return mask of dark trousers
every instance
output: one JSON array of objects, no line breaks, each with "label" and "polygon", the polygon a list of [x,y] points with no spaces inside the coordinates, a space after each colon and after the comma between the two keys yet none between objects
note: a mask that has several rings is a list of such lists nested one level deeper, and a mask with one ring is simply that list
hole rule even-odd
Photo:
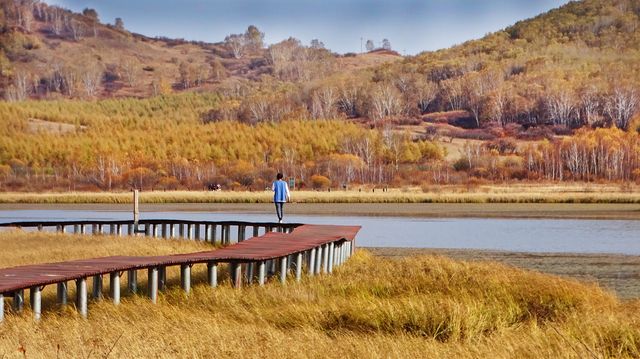
[{"label": "dark trousers", "polygon": [[283,210],[284,202],[275,202],[276,212],[277,215],[279,220],[282,220],[283,218],[284,213]]}]

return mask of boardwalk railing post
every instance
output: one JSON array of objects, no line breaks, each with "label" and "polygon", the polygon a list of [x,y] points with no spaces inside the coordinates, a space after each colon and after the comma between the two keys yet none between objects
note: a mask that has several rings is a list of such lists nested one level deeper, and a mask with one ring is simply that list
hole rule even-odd
[{"label": "boardwalk railing post", "polygon": [[296,256],[296,279],[299,283],[300,279],[301,281],[302,271],[303,254],[302,252],[298,252]]},{"label": "boardwalk railing post", "polygon": [[280,280],[282,284],[285,284],[286,282],[287,270],[287,257],[285,256],[281,258],[280,259]]},{"label": "boardwalk railing post", "polygon": [[31,307],[34,317],[35,320],[40,320],[41,316],[41,288],[38,286],[34,287],[30,287],[30,303]]},{"label": "boardwalk railing post", "polygon": [[150,298],[152,303],[157,303],[158,289],[158,268],[156,267],[150,267],[152,268],[148,268],[148,294]]},{"label": "boardwalk railing post", "polygon": [[315,270],[315,274],[320,274],[321,270],[322,260],[323,253],[322,246],[318,246],[316,249],[316,259]]},{"label": "boardwalk railing post", "polygon": [[233,286],[236,288],[240,288],[242,285],[242,264],[240,263],[233,263],[232,267],[233,273],[232,272]]},{"label": "boardwalk railing post", "polygon": [[131,294],[135,294],[137,291],[137,271],[134,269],[132,269],[127,271],[128,287],[128,289]]},{"label": "boardwalk railing post", "polygon": [[244,225],[238,225],[237,242],[239,243],[245,240],[245,236],[246,228]]},{"label": "boardwalk railing post", "polygon": [[24,305],[24,290],[18,290],[13,293],[13,303],[12,303],[14,311],[20,313],[18,312],[22,312]]},{"label": "boardwalk railing post", "polygon": [[66,305],[68,300],[67,296],[68,296],[67,286],[67,282],[59,282],[61,283],[57,283],[57,300],[60,305]]},{"label": "boardwalk railing post", "polygon": [[258,282],[260,286],[263,286],[265,282],[266,266],[266,264],[264,260],[258,262]]},{"label": "boardwalk railing post", "polygon": [[187,295],[188,294],[190,293],[191,281],[191,265],[187,264],[183,264],[180,266],[181,270],[181,286]]},{"label": "boardwalk railing post", "polygon": [[316,254],[316,249],[315,247],[310,250],[308,268],[308,273],[311,277],[312,276],[315,274]]},{"label": "boardwalk railing post", "polygon": [[87,318],[88,311],[87,306],[88,301],[87,298],[87,278],[81,278],[76,280],[76,306],[79,313],[83,318]]},{"label": "boardwalk railing post", "polygon": [[195,240],[200,241],[201,239],[201,224],[199,223],[198,222],[195,226]]},{"label": "boardwalk railing post", "polygon": [[119,305],[120,303],[120,277],[121,273],[119,272],[113,272],[111,273],[110,274],[110,295],[115,305]]},{"label": "boardwalk railing post", "polygon": [[253,237],[258,237],[259,235],[259,229],[260,227],[256,225],[254,225],[253,228]]},{"label": "boardwalk railing post", "polygon": [[217,288],[217,263],[215,262],[208,262],[207,265],[208,281],[210,286],[215,288],[216,286]]}]

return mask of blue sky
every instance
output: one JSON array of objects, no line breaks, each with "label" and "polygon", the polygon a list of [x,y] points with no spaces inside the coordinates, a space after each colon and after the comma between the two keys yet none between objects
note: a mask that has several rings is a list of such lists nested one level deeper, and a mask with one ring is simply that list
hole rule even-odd
[{"label": "blue sky", "polygon": [[361,39],[372,39],[378,46],[384,37],[389,39],[393,48],[401,53],[415,54],[425,50],[436,50],[476,38],[564,4],[566,0],[333,0],[185,0],[179,1],[157,0],[45,0],[50,4],[56,4],[78,12],[87,7],[97,9],[102,22],[112,23],[117,16],[122,18],[128,30],[150,36],[163,36],[213,42],[222,41],[227,34],[244,32],[248,25],[255,25],[266,33],[266,43],[274,43],[292,36],[307,44],[314,38],[320,39],[329,49],[340,53],[360,51]]}]

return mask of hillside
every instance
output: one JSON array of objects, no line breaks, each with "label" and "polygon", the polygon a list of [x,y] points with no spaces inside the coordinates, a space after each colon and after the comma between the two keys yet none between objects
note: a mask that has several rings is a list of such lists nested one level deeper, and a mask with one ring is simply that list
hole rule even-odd
[{"label": "hillside", "polygon": [[[0,94],[8,100],[19,100],[27,98],[46,99],[60,97],[99,98],[132,96],[143,97],[176,91],[195,89],[213,91],[227,83],[234,84],[245,81],[255,82],[265,75],[282,76],[279,71],[287,66],[279,62],[318,62],[310,59],[298,60],[296,51],[321,58],[327,67],[323,73],[331,72],[344,66],[350,70],[370,66],[398,58],[398,54],[364,54],[344,59],[321,48],[314,49],[305,47],[294,39],[266,48],[261,40],[264,34],[251,25],[245,34],[232,34],[220,43],[188,42],[180,39],[152,38],[128,32],[121,21],[116,25],[103,24],[95,10],[87,9],[81,14],[35,1],[26,2],[1,0],[0,8]],[[294,71],[312,71],[306,64],[296,64]],[[291,57],[281,59],[285,54]]]}]

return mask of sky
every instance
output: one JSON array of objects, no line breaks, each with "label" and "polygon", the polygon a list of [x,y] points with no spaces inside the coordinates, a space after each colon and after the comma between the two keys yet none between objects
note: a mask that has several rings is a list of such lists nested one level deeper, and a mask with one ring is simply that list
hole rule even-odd
[{"label": "sky", "polygon": [[328,48],[337,53],[359,52],[369,38],[379,47],[383,39],[389,39],[394,50],[407,55],[449,47],[504,28],[520,20],[532,17],[568,2],[564,0],[298,0],[177,0],[45,0],[50,4],[54,4],[79,12],[88,7],[97,10],[102,23],[113,23],[116,17],[123,18],[126,29],[152,37],[159,36],[213,42],[222,41],[226,35],[233,33],[243,33],[249,25],[254,25],[264,32],[267,44],[275,43],[294,36],[307,45],[313,39],[319,39]]}]

